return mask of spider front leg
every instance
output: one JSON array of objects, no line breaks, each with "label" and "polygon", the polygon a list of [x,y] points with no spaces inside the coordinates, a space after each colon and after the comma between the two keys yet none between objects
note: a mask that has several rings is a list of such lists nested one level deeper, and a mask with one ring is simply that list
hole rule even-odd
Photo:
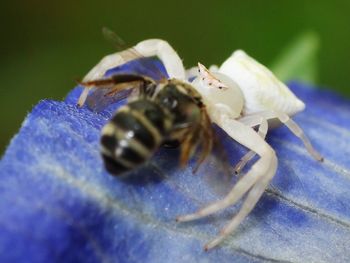
[{"label": "spider front leg", "polygon": [[[168,75],[171,78],[185,79],[185,70],[182,61],[176,52],[169,43],[163,40],[159,39],[148,39],[140,42],[132,48],[119,52],[105,56],[97,65],[92,68],[84,78],[83,82],[94,80],[102,78],[107,70],[118,66],[124,64],[129,61],[140,58],[140,56],[147,57],[157,56],[161,60],[164,65]],[[78,104],[80,107],[84,104],[89,92],[89,88],[86,87],[83,91],[79,99]]]},{"label": "spider front leg", "polygon": [[83,81],[95,80],[100,78],[104,75],[107,70],[118,66],[132,60],[139,58],[138,55],[145,57],[149,57],[156,56],[162,61],[169,76],[171,78],[185,79],[185,70],[182,61],[176,52],[171,46],[168,42],[160,39],[148,39],[140,42],[132,48],[119,52],[105,56],[97,65],[92,68],[84,78]]},{"label": "spider front leg", "polygon": [[249,149],[250,149],[257,153],[261,157],[243,177],[237,182],[233,188],[224,199],[215,202],[193,214],[186,215],[177,217],[177,220],[182,222],[195,220],[209,215],[235,204],[239,200],[242,198],[245,193],[249,192],[247,199],[245,200],[239,213],[233,218],[231,222],[220,234],[221,235],[205,246],[205,250],[212,248],[218,244],[233,231],[239,224],[249,213],[253,208],[259,199],[268,183],[275,174],[277,167],[277,159],[273,150],[252,128],[248,127],[234,119],[231,119],[226,116],[222,116],[216,119],[213,119],[230,137]]}]

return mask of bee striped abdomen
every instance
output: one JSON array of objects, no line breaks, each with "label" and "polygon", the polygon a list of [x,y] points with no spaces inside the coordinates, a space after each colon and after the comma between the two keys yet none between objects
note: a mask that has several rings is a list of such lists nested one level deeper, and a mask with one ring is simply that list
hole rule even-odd
[{"label": "bee striped abdomen", "polygon": [[102,156],[107,170],[114,175],[118,175],[127,171],[131,170],[150,159],[154,152],[161,144],[166,133],[170,127],[169,119],[163,109],[152,101],[145,99],[132,102],[125,106],[119,109],[115,115],[108,124],[106,124],[102,131],[101,143],[102,149]]}]

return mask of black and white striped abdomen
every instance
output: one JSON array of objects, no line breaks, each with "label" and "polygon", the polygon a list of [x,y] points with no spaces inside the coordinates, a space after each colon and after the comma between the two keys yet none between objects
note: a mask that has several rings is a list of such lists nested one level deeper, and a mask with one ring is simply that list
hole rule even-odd
[{"label": "black and white striped abdomen", "polygon": [[120,108],[111,120],[106,124],[102,130],[101,143],[101,152],[106,168],[111,174],[118,175],[133,169],[138,166],[146,162],[160,146],[165,136],[170,129],[171,124],[171,120],[160,106],[156,104],[152,101],[147,99],[140,99]]}]

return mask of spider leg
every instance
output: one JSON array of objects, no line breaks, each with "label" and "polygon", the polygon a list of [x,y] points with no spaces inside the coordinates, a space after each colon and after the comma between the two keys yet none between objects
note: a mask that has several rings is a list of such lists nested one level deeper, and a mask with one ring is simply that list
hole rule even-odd
[{"label": "spider leg", "polygon": [[[214,213],[234,204],[254,185],[262,178],[267,178],[266,180],[270,181],[277,169],[277,159],[273,150],[253,129],[233,119],[223,117],[215,121],[225,132],[235,140],[260,155],[261,158],[254,164],[247,174],[242,177],[235,185],[232,190],[228,193],[224,199],[215,202],[203,208],[192,214],[177,217],[177,221],[190,221],[204,217]],[[249,199],[250,205],[254,206],[260,196],[256,195],[256,201],[251,198]]]},{"label": "spider leg", "polygon": [[135,46],[133,48],[105,56],[99,63],[90,70],[84,78],[83,81],[95,80],[100,78],[104,75],[107,70],[118,66],[132,60],[138,58],[132,50],[136,50],[141,56],[148,57],[157,56],[162,61],[169,76],[171,78],[185,79],[185,70],[182,61],[176,52],[171,46],[168,42],[160,39],[148,39],[140,42]]},{"label": "spider leg", "polygon": [[197,77],[198,77],[199,73],[198,75],[198,68],[199,67],[195,66],[193,67],[192,67],[186,70],[186,79],[193,79]]},{"label": "spider leg", "polygon": [[141,54],[146,57],[157,56],[162,62],[170,78],[175,78],[185,80],[185,69],[183,65],[182,61],[176,52],[168,42],[164,40],[158,39],[150,39],[141,42],[137,44],[134,48]]},{"label": "spider leg", "polygon": [[[246,153],[236,165],[234,169],[236,174],[239,174],[246,165],[256,154],[255,152],[250,150],[248,153]],[[268,130],[268,123],[266,119],[262,118],[260,118],[261,120],[259,126],[258,134],[259,134],[261,138],[265,140],[266,135]],[[249,123],[248,125],[250,126]]]},{"label": "spider leg", "polygon": [[280,112],[275,112],[275,117],[276,117],[296,136],[300,139],[301,139],[305,147],[310,154],[315,159],[318,161],[323,161],[323,158],[319,152],[314,149],[310,141],[298,124],[291,119],[287,114]]},{"label": "spider leg", "polygon": [[274,174],[270,172],[270,173],[260,179],[252,188],[249,192],[241,208],[238,213],[231,220],[220,232],[219,236],[214,239],[206,244],[204,248],[206,251],[216,246],[224,240],[229,234],[233,232],[252,210],[262,195],[265,189],[268,185]]},{"label": "spider leg", "polygon": [[[169,76],[171,78],[185,79],[185,70],[182,61],[174,49],[170,45],[169,43],[163,40],[159,39],[148,39],[140,42],[132,48],[128,49],[112,54],[106,56],[96,65],[89,71],[83,79],[83,83],[84,82],[100,79],[102,78],[107,70],[118,66],[124,64],[129,61],[139,58],[138,54],[144,57],[148,57],[157,56],[162,61]],[[82,106],[84,104],[89,93],[89,88],[85,87],[79,98],[78,106]]]},{"label": "spider leg", "polygon": [[258,121],[260,118],[264,118],[269,121],[269,120],[276,119],[276,118],[282,123],[296,136],[302,141],[305,147],[310,154],[315,159],[318,161],[323,161],[323,158],[319,152],[314,149],[310,141],[298,124],[294,121],[286,114],[282,112],[268,111],[264,111],[266,112],[261,112],[250,116],[244,117],[238,121],[246,124],[251,126],[255,126],[258,125]]}]

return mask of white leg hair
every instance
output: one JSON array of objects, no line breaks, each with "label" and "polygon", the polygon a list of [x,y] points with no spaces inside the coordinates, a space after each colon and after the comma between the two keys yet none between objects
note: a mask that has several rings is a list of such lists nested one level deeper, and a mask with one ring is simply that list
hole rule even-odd
[{"label": "white leg hair", "polygon": [[[133,48],[105,56],[99,63],[90,70],[84,78],[83,81],[89,81],[98,79],[103,77],[107,70],[118,66],[135,59],[139,57],[132,50],[136,50],[139,54],[145,57],[149,57],[156,56],[162,61],[169,76],[171,78],[185,79],[185,70],[182,61],[176,52],[171,46],[168,42],[160,39],[148,39],[140,42],[135,46]],[[88,94],[89,88],[85,88],[80,97],[78,103],[79,106],[82,106],[85,102],[86,98]]]},{"label": "white leg hair", "polygon": [[262,112],[249,116],[244,117],[239,120],[241,122],[251,127],[253,127],[259,125],[259,121],[263,118],[264,118],[268,121],[272,120],[277,119],[282,123],[296,136],[302,141],[305,147],[311,156],[318,161],[323,161],[323,158],[319,152],[314,149],[310,141],[298,124],[291,119],[287,114],[281,112],[265,111],[267,112]]},{"label": "white leg hair", "polygon": [[[256,154],[255,152],[250,150],[250,151],[247,152],[236,165],[234,169],[236,174],[239,174],[245,166]],[[265,140],[266,135],[268,130],[268,123],[266,119],[262,118],[260,118],[261,120],[259,126],[258,134],[259,134],[261,138]]]},{"label": "white leg hair", "polygon": [[247,199],[245,200],[239,213],[233,218],[231,222],[220,235],[213,243],[208,243],[210,244],[204,248],[209,249],[216,245],[239,225],[233,222],[240,222],[245,218],[255,205],[259,199],[268,183],[275,174],[277,167],[277,159],[273,149],[251,128],[233,119],[222,117],[217,120],[213,119],[230,137],[249,149],[250,149],[257,153],[261,157],[243,177],[235,184],[233,188],[224,199],[215,202],[195,213],[178,217],[176,221],[189,221],[201,218],[209,215],[235,204],[245,194],[249,192]]}]

